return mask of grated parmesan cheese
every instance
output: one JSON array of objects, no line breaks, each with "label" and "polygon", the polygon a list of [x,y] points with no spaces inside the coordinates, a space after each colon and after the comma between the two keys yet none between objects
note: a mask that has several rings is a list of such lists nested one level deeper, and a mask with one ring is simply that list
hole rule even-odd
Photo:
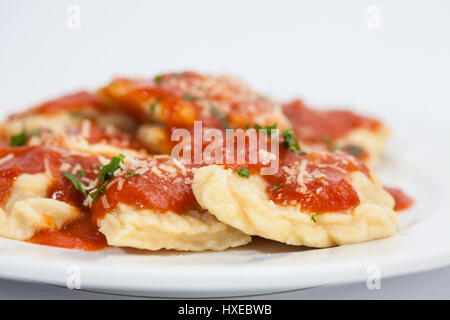
[{"label": "grated parmesan cheese", "polygon": [[166,172],[170,174],[176,174],[177,172],[176,168],[175,168],[172,166],[171,166],[164,164],[160,164],[159,167],[159,169]]},{"label": "grated parmesan cheese", "polygon": [[0,159],[0,165],[5,163],[11,160],[15,157],[14,154],[8,154],[8,155]]},{"label": "grated parmesan cheese", "polygon": [[91,121],[86,119],[82,121],[81,128],[81,136],[87,139],[89,139],[91,132]]},{"label": "grated parmesan cheese", "polygon": [[44,158],[44,162],[45,174],[49,177],[51,178],[52,176],[52,174],[50,166],[49,160],[48,158]]}]

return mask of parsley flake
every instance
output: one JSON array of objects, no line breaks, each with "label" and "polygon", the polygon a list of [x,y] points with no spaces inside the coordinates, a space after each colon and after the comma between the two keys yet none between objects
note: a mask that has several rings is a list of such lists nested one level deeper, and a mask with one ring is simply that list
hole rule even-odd
[{"label": "parsley flake", "polygon": [[185,94],[183,97],[184,100],[194,100],[197,98],[193,95],[189,94]]},{"label": "parsley flake", "polygon": [[31,137],[32,136],[39,136],[43,133],[42,132],[41,130],[35,130],[31,132],[27,135]]},{"label": "parsley flake", "polygon": [[311,220],[315,223],[317,223],[316,218],[315,220],[315,216],[319,215],[320,213],[321,215],[321,212],[317,212],[315,213],[311,216]]},{"label": "parsley flake", "polygon": [[322,140],[327,146],[327,147],[331,149],[334,145],[334,142],[330,135],[326,135],[324,136],[323,136]]},{"label": "parsley flake", "polygon": [[133,171],[124,176],[125,178],[129,178],[137,174],[135,173],[137,172]]},{"label": "parsley flake", "polygon": [[240,177],[247,178],[248,178],[250,174],[250,170],[247,168],[237,169],[237,173]]},{"label": "parsley flake", "polygon": [[121,154],[119,156],[112,158],[110,162],[102,167],[101,166],[99,178],[100,187],[95,191],[89,194],[90,197],[95,201],[97,200],[100,195],[105,189],[109,181],[114,178],[114,173],[118,170],[126,157],[125,155]]},{"label": "parsley flake", "polygon": [[86,176],[86,172],[83,170],[79,170],[75,173],[78,175],[83,177]]},{"label": "parsley flake", "polygon": [[154,82],[158,84],[160,84],[162,81],[162,75],[156,75],[154,78]]},{"label": "parsley flake", "polygon": [[354,156],[357,157],[361,156],[362,155],[364,151],[360,146],[354,145],[350,145],[348,146],[344,146],[346,147],[342,148],[345,152],[349,153]]},{"label": "parsley flake", "polygon": [[90,193],[89,196],[90,197],[95,201],[97,201],[97,200],[99,196],[105,189],[107,185],[107,182],[105,182],[95,191]]},{"label": "parsley flake", "polygon": [[114,176],[115,172],[120,168],[120,164],[122,163],[126,156],[122,154],[118,155],[120,156],[114,157],[113,157],[109,163],[101,168],[101,170],[99,178],[100,183],[111,180]]},{"label": "parsley flake", "polygon": [[163,99],[159,98],[158,98],[154,101],[153,101],[150,107],[150,113],[153,115],[155,112],[157,104]]},{"label": "parsley flake", "polygon": [[223,127],[226,129],[230,128],[226,115],[224,114],[213,106],[210,106],[210,113],[219,118],[222,123]]},{"label": "parsley flake", "polygon": [[82,114],[79,112],[71,112],[70,115],[70,117],[76,119],[81,118]]},{"label": "parsley flake", "polygon": [[69,172],[63,172],[63,176],[70,180],[76,189],[86,196],[87,194],[84,186],[83,185],[75,175]]},{"label": "parsley flake", "polygon": [[25,144],[28,137],[25,129],[23,129],[21,133],[12,136],[10,142],[10,146],[13,147],[19,147],[24,145]]},{"label": "parsley flake", "polygon": [[278,129],[277,127],[277,123],[275,123],[272,125],[271,126],[267,125],[264,127],[258,124],[254,124],[254,129],[258,130],[256,131],[262,130],[266,130],[268,135],[270,135],[272,134],[272,130],[274,130]]},{"label": "parsley flake", "polygon": [[287,130],[283,130],[282,132],[284,139],[283,146],[290,151],[294,152],[295,153],[299,153],[301,150],[299,143],[292,130],[290,129],[285,129]]}]

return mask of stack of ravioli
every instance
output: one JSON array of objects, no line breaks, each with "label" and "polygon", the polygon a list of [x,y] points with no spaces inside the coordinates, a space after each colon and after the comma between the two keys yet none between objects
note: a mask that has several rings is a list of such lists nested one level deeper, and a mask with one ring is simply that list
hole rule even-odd
[{"label": "stack of ravioli", "polygon": [[[284,104],[267,98],[233,77],[205,75],[192,72],[160,74],[150,79],[118,78],[96,92],[81,92],[49,101],[19,114],[11,115],[0,127],[0,236],[45,245],[84,250],[98,250],[107,246],[128,247],[150,250],[166,249],[192,251],[221,250],[246,245],[256,236],[292,245],[300,245],[319,248],[360,242],[393,236],[399,228],[394,199],[370,170],[376,165],[389,134],[388,128],[379,121],[344,110],[319,111],[309,108],[299,99]],[[195,123],[200,123],[204,133],[211,129],[224,132],[228,129],[276,131],[279,142],[278,170],[270,175],[261,175],[260,166],[252,164],[195,163],[172,155],[176,144],[171,138],[176,130],[193,133]],[[261,158],[267,157],[267,150],[258,150]]]}]

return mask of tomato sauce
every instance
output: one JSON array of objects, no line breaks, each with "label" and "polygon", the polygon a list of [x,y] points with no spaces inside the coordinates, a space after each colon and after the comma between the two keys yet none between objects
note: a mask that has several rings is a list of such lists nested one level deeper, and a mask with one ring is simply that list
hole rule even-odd
[{"label": "tomato sauce", "polygon": [[29,241],[29,242],[37,244],[51,246],[89,251],[95,251],[107,247],[107,242],[105,236],[101,233],[93,222],[89,214],[83,214],[82,217],[72,222],[67,223],[61,230],[53,229],[42,230],[37,232]]},{"label": "tomato sauce", "polygon": [[47,115],[65,111],[70,112],[77,112],[82,111],[89,108],[94,109],[101,112],[107,111],[108,109],[104,102],[97,96],[88,92],[82,91],[77,93],[69,95],[56,99],[49,101],[38,106],[30,109],[23,113],[13,115],[9,118],[12,119],[18,118],[30,114],[43,114]]},{"label": "tomato sauce", "polygon": [[341,110],[320,111],[311,109],[304,105],[301,100],[296,100],[283,106],[283,111],[292,123],[292,128],[299,140],[312,143],[321,143],[328,139],[337,139],[343,136],[353,129],[360,128],[366,128],[370,130],[375,130],[379,128],[381,124],[379,121],[367,117],[361,116],[349,111]]},{"label": "tomato sauce", "polygon": [[200,75],[192,72],[186,72],[179,74],[167,74],[159,76],[156,80],[145,80],[117,78],[108,86],[99,91],[103,96],[119,105],[126,112],[145,121],[153,118],[153,105],[156,101],[162,110],[162,119],[157,119],[169,127],[192,128],[194,120],[203,121],[203,127],[225,129],[225,121],[232,127],[243,127],[247,124],[253,125],[256,118],[261,119],[260,125],[271,125],[278,122],[279,126],[283,127],[283,121],[274,114],[275,103],[258,95],[243,85],[221,78]]},{"label": "tomato sauce", "polygon": [[[270,200],[277,204],[285,206],[300,206],[302,210],[313,213],[320,212],[341,212],[355,208],[360,202],[357,194],[350,182],[350,174],[354,171],[360,171],[370,177],[368,169],[362,162],[351,156],[339,151],[335,153],[311,153],[307,154],[291,152],[281,146],[278,154],[279,170],[274,175],[261,175],[267,184],[266,192]],[[235,171],[247,168],[253,174],[259,174],[262,168],[270,165],[270,163],[263,164],[260,160],[256,165],[225,165]],[[246,164],[248,162],[250,150],[246,149]]]},{"label": "tomato sauce", "polygon": [[396,211],[400,211],[405,210],[411,207],[414,203],[414,199],[409,196],[402,191],[401,189],[388,187],[384,187],[385,190],[391,194],[395,201],[395,205],[394,210]]},{"label": "tomato sauce", "polygon": [[[159,165],[163,163],[174,168],[169,162],[162,160],[154,160],[152,164],[148,164],[148,168],[153,168],[145,174],[137,174],[130,177],[121,176],[115,178],[111,181],[99,200],[95,202],[92,209],[94,221],[100,219],[117,207],[119,203],[126,204],[139,209],[148,209],[162,213],[170,211],[182,214],[188,209],[195,206],[196,202],[190,182],[193,180],[193,172],[189,170],[189,166],[185,175],[175,174],[169,175],[159,169]],[[158,170],[156,174],[151,170]]]},{"label": "tomato sauce", "polygon": [[264,175],[263,178],[268,183],[267,192],[271,200],[280,205],[300,205],[301,209],[312,213],[325,212],[342,212],[353,209],[360,204],[359,197],[350,182],[349,176],[351,172],[359,170],[368,175],[368,170],[360,161],[348,160],[348,157],[342,155],[311,153],[307,155],[299,156],[289,152],[281,156],[280,163],[280,171],[274,175]]},{"label": "tomato sauce", "polygon": [[[104,143],[121,148],[126,148],[133,149],[138,151],[145,150],[145,147],[136,139],[134,135],[114,129],[114,132],[107,132],[102,128],[95,124],[95,122],[91,121],[90,126],[89,135],[86,140],[90,144]],[[74,133],[76,134],[80,134],[80,130]],[[90,121],[89,119],[85,121]]]}]

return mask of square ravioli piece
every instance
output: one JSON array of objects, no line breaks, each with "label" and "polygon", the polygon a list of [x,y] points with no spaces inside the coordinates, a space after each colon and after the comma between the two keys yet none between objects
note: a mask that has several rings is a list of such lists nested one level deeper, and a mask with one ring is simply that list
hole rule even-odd
[{"label": "square ravioli piece", "polygon": [[377,178],[370,174],[367,168],[354,157],[341,153],[314,152],[307,155],[297,155],[290,153],[280,156],[280,169],[275,175],[261,175],[251,167],[249,177],[241,177],[234,168],[214,165],[198,169],[194,176],[193,190],[199,204],[213,214],[219,220],[250,235],[255,235],[293,245],[303,245],[311,247],[326,247],[367,241],[392,236],[396,233],[398,226],[397,214],[393,211],[394,199],[385,191]]}]

